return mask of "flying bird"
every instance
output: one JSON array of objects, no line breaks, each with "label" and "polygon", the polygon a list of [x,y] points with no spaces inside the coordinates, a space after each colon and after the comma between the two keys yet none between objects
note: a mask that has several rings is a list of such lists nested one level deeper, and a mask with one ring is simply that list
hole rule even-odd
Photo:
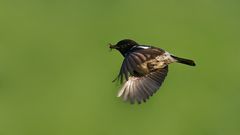
[{"label": "flying bird", "polygon": [[112,81],[120,80],[123,85],[119,91],[117,96],[122,98],[125,101],[129,101],[131,104],[145,102],[159,89],[168,73],[168,65],[175,62],[185,64],[191,66],[196,66],[193,60],[178,57],[171,54],[163,49],[147,45],[141,45],[134,41],[130,39],[125,39],[120,41],[115,45],[109,44],[109,48],[118,50],[122,54],[124,58],[120,71],[116,79]]}]

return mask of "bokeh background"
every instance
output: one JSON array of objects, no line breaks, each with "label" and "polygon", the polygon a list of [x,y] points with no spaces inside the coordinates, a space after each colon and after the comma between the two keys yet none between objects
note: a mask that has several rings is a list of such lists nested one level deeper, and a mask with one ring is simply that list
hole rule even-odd
[{"label": "bokeh background", "polygon": [[[162,135],[240,135],[240,87],[239,83],[240,67],[240,37],[240,0],[234,0],[136,0],[50,0],[0,0],[0,135],[129,135]],[[170,71],[161,90],[146,103],[139,105],[131,105],[120,100],[116,95],[120,85],[110,82],[117,76],[123,57],[116,51],[109,52],[108,43],[113,43],[126,38],[133,39],[143,44],[148,44],[160,47],[178,56],[194,59],[197,64],[196,68],[178,64],[170,64]]]}]

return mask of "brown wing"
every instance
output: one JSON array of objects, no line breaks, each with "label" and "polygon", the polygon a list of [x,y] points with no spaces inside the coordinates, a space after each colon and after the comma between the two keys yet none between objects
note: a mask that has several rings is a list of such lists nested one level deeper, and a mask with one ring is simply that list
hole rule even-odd
[{"label": "brown wing", "polygon": [[139,77],[140,76],[146,75],[141,72],[143,72],[141,67],[138,66],[142,64],[145,62],[155,58],[156,57],[164,53],[165,51],[161,49],[157,48],[150,48],[148,49],[141,49],[128,54],[123,61],[122,64],[119,74],[115,80],[113,80],[113,82],[119,79],[121,83],[122,83],[124,79],[127,80],[128,80],[129,76],[136,76],[136,73]]},{"label": "brown wing", "polygon": [[167,66],[162,69],[158,69],[157,71],[149,73],[150,74],[140,77],[129,77],[129,80],[125,82],[118,94],[118,97],[122,97],[124,99],[122,100],[129,101],[133,104],[136,100],[139,104],[143,101],[146,102],[147,99],[151,96],[159,89],[168,73],[168,66]]}]

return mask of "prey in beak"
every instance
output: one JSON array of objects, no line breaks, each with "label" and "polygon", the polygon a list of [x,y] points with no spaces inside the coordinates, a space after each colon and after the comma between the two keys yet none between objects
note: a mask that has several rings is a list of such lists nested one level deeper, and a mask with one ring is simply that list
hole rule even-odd
[{"label": "prey in beak", "polygon": [[119,48],[115,45],[112,45],[110,42],[109,45],[110,51],[114,50],[112,49],[116,49]]},{"label": "prey in beak", "polygon": [[110,42],[109,45],[110,50],[115,49],[116,49],[116,45],[112,45]]}]

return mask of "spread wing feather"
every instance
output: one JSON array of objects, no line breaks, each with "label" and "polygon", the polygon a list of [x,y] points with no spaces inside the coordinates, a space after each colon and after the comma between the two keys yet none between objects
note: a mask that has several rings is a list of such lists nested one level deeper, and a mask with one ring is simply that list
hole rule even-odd
[{"label": "spread wing feather", "polygon": [[123,100],[128,101],[133,104],[134,103],[137,101],[140,105],[141,102],[147,102],[145,101],[156,92],[161,86],[164,80],[167,75],[168,71],[168,66],[167,66],[162,69],[158,69],[157,71],[149,73],[150,74],[140,77],[129,77],[129,80],[125,82],[121,90],[119,91],[118,96],[123,98]]},{"label": "spread wing feather", "polygon": [[150,49],[142,49],[135,51],[132,52],[125,56],[125,59],[123,60],[121,68],[119,73],[117,77],[114,81],[118,80],[122,83],[124,82],[123,86],[118,93],[118,97],[122,97],[124,101],[128,101],[133,104],[133,103],[137,102],[139,103],[144,102],[148,99],[159,89],[167,75],[168,69],[167,65],[163,68],[157,69],[153,71],[147,70],[147,72],[142,73],[143,68],[141,68],[141,64],[142,64],[156,58],[158,56],[164,53],[165,51],[160,49],[152,48]]}]

